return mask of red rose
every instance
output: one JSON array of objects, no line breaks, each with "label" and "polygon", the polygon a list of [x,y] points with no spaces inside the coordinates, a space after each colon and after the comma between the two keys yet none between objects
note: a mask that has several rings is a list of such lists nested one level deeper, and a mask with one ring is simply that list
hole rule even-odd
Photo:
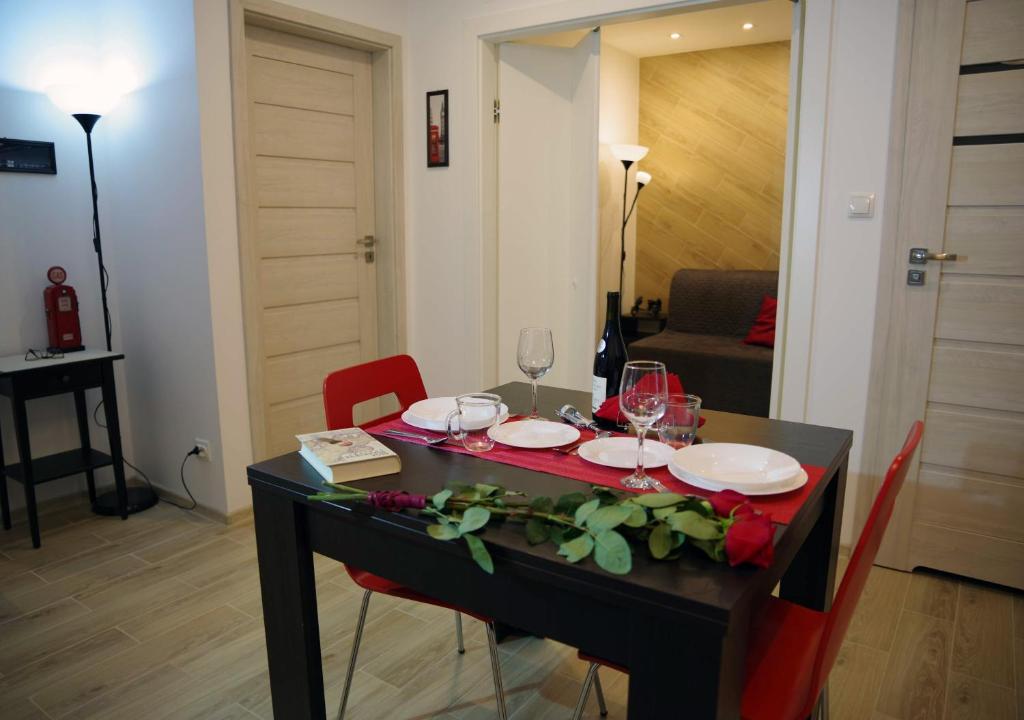
[{"label": "red rose", "polygon": [[716,514],[722,517],[729,517],[735,511],[734,516],[738,518],[745,515],[749,515],[755,513],[746,496],[734,490],[725,490],[714,493],[707,498]]},{"label": "red rose", "polygon": [[773,540],[774,536],[774,529],[769,516],[758,514],[745,514],[737,517],[735,521],[727,530],[725,540],[725,552],[731,566],[747,563],[763,568],[771,565],[774,554]]}]

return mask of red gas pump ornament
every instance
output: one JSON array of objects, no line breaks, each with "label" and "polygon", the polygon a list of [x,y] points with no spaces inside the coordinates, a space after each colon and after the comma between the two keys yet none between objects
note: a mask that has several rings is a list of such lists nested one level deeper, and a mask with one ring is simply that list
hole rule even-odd
[{"label": "red gas pump ornament", "polygon": [[59,266],[52,266],[47,273],[47,277],[52,284],[44,289],[44,303],[47,319],[49,342],[48,351],[69,352],[83,350],[77,296],[73,287],[64,284],[67,276],[65,270]]}]

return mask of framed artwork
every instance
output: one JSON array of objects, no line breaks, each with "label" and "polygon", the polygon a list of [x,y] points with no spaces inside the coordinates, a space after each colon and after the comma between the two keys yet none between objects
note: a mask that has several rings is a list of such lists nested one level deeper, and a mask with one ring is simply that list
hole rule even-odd
[{"label": "framed artwork", "polygon": [[448,89],[426,92],[427,108],[426,116],[427,122],[427,167],[449,167]]}]

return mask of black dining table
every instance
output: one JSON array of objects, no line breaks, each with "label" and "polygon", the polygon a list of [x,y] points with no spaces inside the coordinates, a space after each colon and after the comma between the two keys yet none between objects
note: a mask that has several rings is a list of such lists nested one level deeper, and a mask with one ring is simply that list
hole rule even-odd
[{"label": "black dining table", "polygon": [[[307,500],[307,496],[325,489],[321,477],[295,452],[249,466],[274,718],[326,718],[313,556],[317,553],[379,575],[442,601],[454,604],[536,636],[556,640],[629,669],[628,714],[630,720],[708,719],[733,720],[740,718],[748,629],[778,584],[781,598],[818,610],[828,610],[833,596],[851,431],[707,410],[701,435],[712,441],[754,444],[788,453],[804,464],[825,467],[825,473],[787,525],[776,525],[774,562],[764,569],[713,562],[698,551],[687,551],[676,561],[657,561],[638,548],[629,575],[610,575],[589,560],[569,565],[552,544],[529,546],[522,526],[515,523],[489,525],[481,535],[494,561],[494,575],[485,574],[471,559],[463,543],[434,541],[424,530],[429,521],[410,512],[389,512],[354,502],[325,503]],[[556,496],[586,488],[579,481],[393,439],[380,438],[401,457],[402,472],[351,483],[366,490],[400,490],[432,496],[449,482],[497,484],[532,495]],[[539,411],[550,418],[563,403],[589,408],[589,393],[541,386]],[[530,385],[516,382],[495,388],[513,412],[529,411]]]}]

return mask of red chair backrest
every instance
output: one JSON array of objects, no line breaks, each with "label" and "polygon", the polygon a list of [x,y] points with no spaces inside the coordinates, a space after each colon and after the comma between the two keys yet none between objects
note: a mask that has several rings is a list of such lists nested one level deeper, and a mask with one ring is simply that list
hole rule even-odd
[{"label": "red chair backrest", "polygon": [[910,461],[921,439],[924,425],[921,421],[916,421],[911,427],[903,446],[890,465],[882,485],[873,503],[869,517],[861,533],[830,611],[821,640],[812,677],[811,693],[801,717],[811,716],[819,694],[834,663],[892,514],[895,502],[907,474]]},{"label": "red chair backrest", "polygon": [[328,430],[353,427],[353,408],[360,403],[393,393],[397,396],[401,411],[362,424],[366,426],[395,417],[414,403],[428,397],[418,368],[413,358],[407,355],[398,355],[335,371],[326,376],[323,385],[323,399]]}]

